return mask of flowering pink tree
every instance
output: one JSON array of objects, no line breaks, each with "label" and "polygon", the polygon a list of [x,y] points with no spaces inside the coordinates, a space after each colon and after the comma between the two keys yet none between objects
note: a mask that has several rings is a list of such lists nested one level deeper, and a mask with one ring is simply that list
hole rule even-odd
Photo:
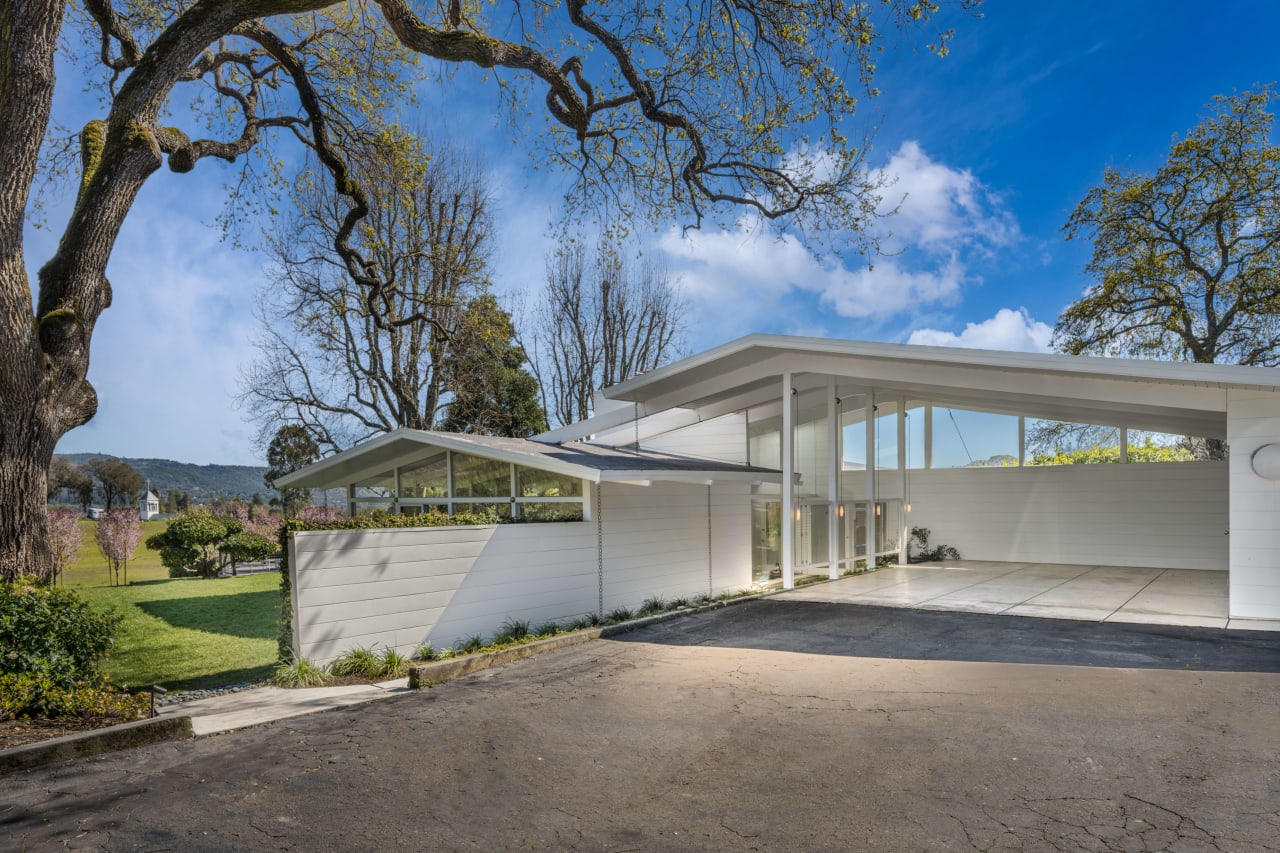
[{"label": "flowering pink tree", "polygon": [[317,505],[301,506],[297,513],[297,517],[301,520],[316,523],[324,523],[337,521],[343,518],[343,513],[338,508]]},{"label": "flowering pink tree", "polygon": [[71,510],[61,509],[48,510],[48,520],[51,550],[51,583],[55,584],[59,582],[64,568],[75,560],[83,541],[83,534],[79,522],[79,515]]},{"label": "flowering pink tree", "polygon": [[109,561],[109,576],[114,569],[116,586],[120,583],[121,568],[124,567],[124,580],[127,584],[127,562],[131,558],[139,543],[143,528],[136,510],[129,508],[118,508],[104,511],[99,517],[95,537],[100,548]]}]

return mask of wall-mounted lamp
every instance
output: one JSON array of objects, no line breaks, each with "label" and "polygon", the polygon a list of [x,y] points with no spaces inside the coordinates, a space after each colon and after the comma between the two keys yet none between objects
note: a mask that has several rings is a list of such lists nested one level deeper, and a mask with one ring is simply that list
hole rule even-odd
[{"label": "wall-mounted lamp", "polygon": [[1264,479],[1271,480],[1280,480],[1280,444],[1267,444],[1258,448],[1252,455],[1250,461],[1251,467],[1255,474]]},{"label": "wall-mounted lamp", "polygon": [[881,513],[881,507],[878,503],[875,507],[875,515],[880,517]]},{"label": "wall-mounted lamp", "polygon": [[911,510],[911,505],[912,504],[908,503],[904,506],[905,511],[909,513]]},{"label": "wall-mounted lamp", "polygon": [[838,506],[838,517],[843,518],[845,515],[845,507],[843,503]]},{"label": "wall-mounted lamp", "polygon": [[801,520],[801,509],[797,507],[794,511],[794,520],[798,522]]}]

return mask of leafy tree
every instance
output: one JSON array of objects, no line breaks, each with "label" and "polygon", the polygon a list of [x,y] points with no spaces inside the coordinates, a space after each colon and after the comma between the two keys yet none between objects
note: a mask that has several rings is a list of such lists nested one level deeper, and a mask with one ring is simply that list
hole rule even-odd
[{"label": "leafy tree", "polygon": [[109,575],[114,571],[114,584],[118,586],[121,582],[121,568],[125,569],[123,582],[127,584],[127,563],[132,557],[140,541],[143,528],[137,512],[129,508],[107,509],[98,517],[95,533],[95,538],[102,552],[109,562]]},{"label": "leafy tree", "polygon": [[[11,0],[0,6],[0,133],[0,402],[0,579],[47,564],[46,476],[57,439],[94,416],[98,399],[87,378],[92,334],[112,295],[104,272],[122,225],[146,180],[166,164],[172,172],[187,173],[209,157],[246,164],[241,190],[271,186],[252,166],[272,174],[278,161],[262,143],[286,138],[308,146],[326,179],[351,205],[332,243],[348,274],[378,295],[375,263],[352,238],[370,211],[369,194],[343,152],[358,130],[390,112],[420,78],[462,67],[512,72],[500,82],[510,104],[545,104],[548,128],[541,160],[572,167],[571,215],[606,202],[624,212],[681,218],[693,225],[750,210],[763,219],[793,222],[808,235],[828,228],[842,244],[854,243],[877,208],[879,178],[863,165],[863,149],[849,140],[856,99],[843,81],[848,74],[871,92],[884,15],[899,23],[929,19],[937,7],[931,0],[887,0],[880,5],[745,0],[729,4],[624,3],[486,4],[471,0],[413,6],[406,0],[196,0],[182,4],[146,0]],[[79,185],[67,222],[33,286],[26,273],[22,233],[37,176],[79,171]],[[55,50],[65,44],[75,84],[94,86],[96,110],[71,119],[82,129],[61,147],[49,122],[55,90]],[[236,192],[226,214],[234,222],[255,217],[254,196]],[[949,33],[943,32],[932,47],[944,53]],[[433,61],[415,72],[417,55]]]},{"label": "leafy tree", "polygon": [[58,583],[64,568],[74,562],[83,542],[83,532],[79,522],[78,514],[68,510],[54,509],[49,511],[49,525],[52,561],[52,569],[50,573],[50,583]]},{"label": "leafy tree", "polygon": [[1167,161],[1151,174],[1106,169],[1102,184],[1090,190],[1065,226],[1067,238],[1088,237],[1094,244],[1087,270],[1098,282],[1061,315],[1054,334],[1055,345],[1069,353],[1133,356],[1205,363],[1226,362],[1253,365],[1280,366],[1280,148],[1269,144],[1274,118],[1267,108],[1276,96],[1270,87],[1213,99],[1213,113],[1172,145]]},{"label": "leafy tree", "polygon": [[218,546],[219,554],[229,563],[233,575],[235,575],[238,563],[262,561],[278,551],[277,542],[257,532],[246,530],[230,536]]},{"label": "leafy tree", "polygon": [[[307,429],[300,424],[285,424],[277,430],[267,450],[268,469],[264,477],[264,483],[269,488],[276,488],[274,481],[318,460],[320,456],[319,448]],[[293,517],[299,508],[310,502],[310,490],[279,488],[286,517]]]},{"label": "leafy tree", "polygon": [[547,259],[547,284],[535,323],[535,362],[545,406],[562,425],[590,417],[595,391],[666,363],[679,353],[685,306],[665,267],[645,259],[630,259],[618,244],[602,238],[592,260],[581,242],[567,243]]},{"label": "leafy tree", "polygon": [[444,371],[452,396],[446,416],[440,424],[441,429],[457,432],[524,437],[546,430],[545,412],[539,403],[536,379],[523,368],[527,359],[524,351],[515,341],[515,330],[509,314],[501,309],[492,295],[487,294],[468,302],[453,334],[444,362]]},{"label": "leafy tree", "polygon": [[73,493],[83,512],[87,512],[92,502],[95,486],[93,475],[85,466],[72,464],[63,457],[54,456],[52,461],[49,476],[48,492],[51,500],[61,489],[67,489]]},{"label": "leafy tree", "polygon": [[104,499],[106,509],[112,509],[114,502],[131,503],[145,486],[145,480],[133,467],[119,459],[107,458],[98,458],[87,463],[87,467],[97,479]]},{"label": "leafy tree", "polygon": [[301,213],[277,227],[269,243],[277,271],[260,307],[259,356],[241,378],[244,401],[264,432],[289,423],[301,423],[326,451],[341,450],[362,439],[400,427],[430,429],[446,394],[442,369],[446,350],[466,301],[485,291],[493,237],[489,195],[478,163],[445,146],[431,152],[421,141],[394,127],[358,139],[348,157],[368,196],[368,213],[351,239],[369,265],[353,277],[333,245],[353,204],[307,170],[294,182],[293,198]]},{"label": "leafy tree", "polygon": [[[1028,465],[1064,465],[1120,463],[1120,445],[1095,445],[1071,450],[1058,450],[1034,454]],[[1128,461],[1137,463],[1146,462],[1169,462],[1192,461],[1196,459],[1196,454],[1186,446],[1157,444],[1152,437],[1147,436],[1142,441],[1128,445]]]},{"label": "leafy tree", "polygon": [[235,519],[216,516],[207,510],[198,508],[187,512],[172,521],[164,531],[153,535],[146,540],[146,548],[160,552],[162,563],[168,568],[171,577],[184,577],[194,574],[206,578],[215,577],[218,568],[217,549],[229,538],[243,531],[243,525]]}]

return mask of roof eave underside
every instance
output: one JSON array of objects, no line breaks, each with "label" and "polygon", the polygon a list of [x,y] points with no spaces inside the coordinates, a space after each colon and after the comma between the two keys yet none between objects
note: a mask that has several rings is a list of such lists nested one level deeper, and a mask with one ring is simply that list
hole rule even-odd
[{"label": "roof eave underside", "polygon": [[487,446],[469,440],[464,436],[403,429],[373,439],[276,480],[276,487],[326,489],[340,487],[428,457],[431,450],[451,450],[498,461],[507,462],[595,482],[626,482],[649,481],[691,482],[738,481],[781,482],[781,472],[688,459],[686,468],[645,467],[643,461],[637,460],[627,467],[617,467],[604,458],[589,465],[569,462],[539,453],[529,453]]}]

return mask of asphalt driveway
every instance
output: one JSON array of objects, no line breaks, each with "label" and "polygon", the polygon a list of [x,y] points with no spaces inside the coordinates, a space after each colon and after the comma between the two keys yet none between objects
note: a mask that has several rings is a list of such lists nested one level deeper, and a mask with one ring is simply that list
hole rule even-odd
[{"label": "asphalt driveway", "polygon": [[162,745],[5,778],[0,797],[0,847],[7,849],[208,850],[682,850],[1280,850],[1279,635],[911,611],[773,599],[659,625],[619,638],[576,646],[413,694],[195,741]]}]

